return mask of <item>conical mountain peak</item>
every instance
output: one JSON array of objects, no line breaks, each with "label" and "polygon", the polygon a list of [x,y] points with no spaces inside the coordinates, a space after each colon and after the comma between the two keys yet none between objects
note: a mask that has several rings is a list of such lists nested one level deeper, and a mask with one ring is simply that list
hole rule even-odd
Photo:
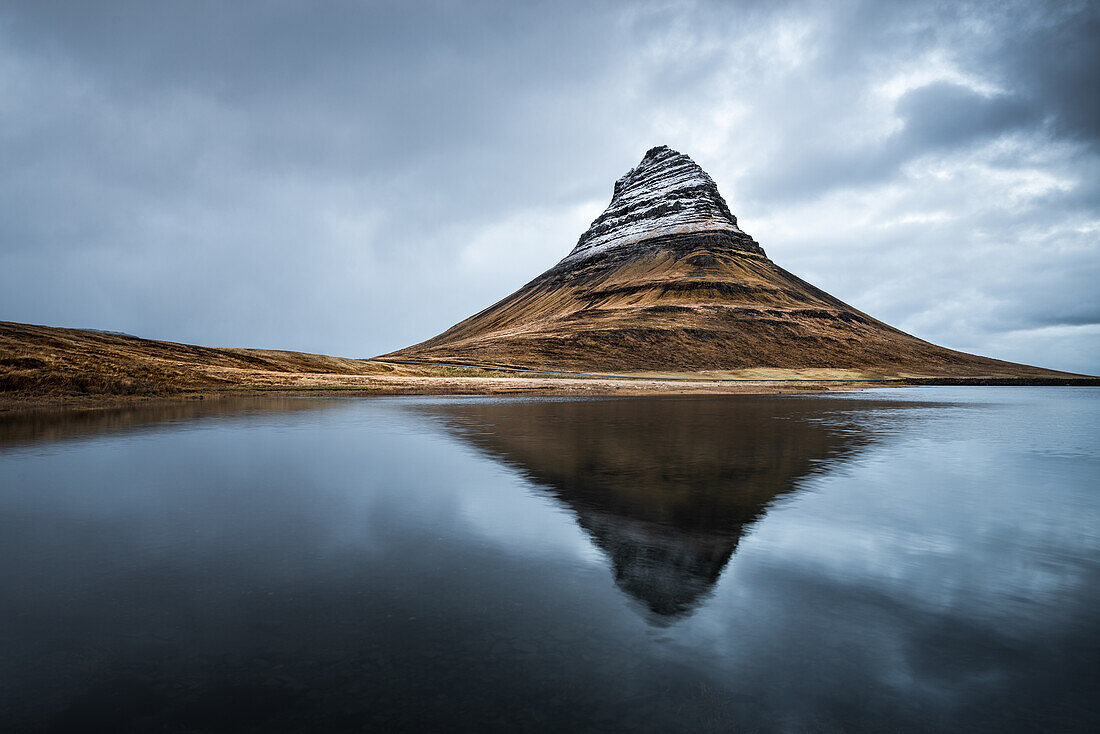
[{"label": "conical mountain peak", "polygon": [[690,372],[770,369],[872,375],[978,376],[1043,374],[1042,370],[960,353],[925,342],[878,321],[777,266],[738,224],[711,177],[688,156],[659,145],[615,183],[611,202],[564,259],[513,294],[429,340],[386,356],[404,359],[580,372]]},{"label": "conical mountain peak", "polygon": [[724,244],[763,255],[762,250],[738,227],[736,218],[719,192],[712,178],[688,156],[664,146],[657,146],[647,151],[641,162],[616,181],[611,203],[580,238],[576,246],[563,262],[573,263],[612,251],[642,246],[648,250],[655,242],[679,235],[707,233],[725,233]]}]

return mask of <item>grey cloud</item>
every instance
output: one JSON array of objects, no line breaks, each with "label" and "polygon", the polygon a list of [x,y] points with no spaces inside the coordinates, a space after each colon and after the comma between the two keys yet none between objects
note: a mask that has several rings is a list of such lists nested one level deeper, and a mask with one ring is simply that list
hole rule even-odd
[{"label": "grey cloud", "polygon": [[1095,3],[1081,1],[1024,7],[1021,13],[1005,18],[1006,24],[1016,31],[1007,35],[1003,44],[983,56],[983,62],[1000,71],[1001,80],[1017,87],[1030,98],[1036,107],[1054,116],[1054,130],[1060,135],[1089,141],[1095,145],[1100,138],[1100,46],[1100,11]]},{"label": "grey cloud", "polygon": [[1035,112],[1021,101],[1007,95],[983,96],[959,85],[940,82],[924,86],[906,93],[897,103],[896,112],[904,122],[904,130],[897,140],[908,153],[923,152],[930,149],[963,145],[985,137],[1001,134],[1035,121]]},{"label": "grey cloud", "polygon": [[[858,88],[868,75],[897,64],[898,60],[940,49],[950,49],[950,57],[967,70],[1004,88],[1002,92],[984,96],[953,82],[936,82],[908,92],[898,102],[894,113],[906,127],[886,140],[859,140],[842,130],[834,137],[815,131],[794,140],[796,155],[783,157],[779,165],[750,174],[749,185],[756,195],[774,200],[820,195],[838,187],[862,186],[889,178],[908,160],[944,147],[965,145],[1020,128],[1044,133],[1054,139],[1096,141],[1100,125],[1100,25],[1100,11],[1094,3],[962,3],[947,6],[917,3],[871,3],[849,5],[840,21],[824,24],[819,36],[820,51],[813,77],[832,75],[849,88]],[[805,102],[795,100],[795,109],[809,118],[801,127],[824,127],[820,109],[797,109]]]},{"label": "grey cloud", "polygon": [[895,113],[902,123],[900,130],[879,143],[844,149],[815,148],[800,151],[800,155],[756,175],[752,184],[757,196],[779,199],[799,198],[819,194],[838,186],[863,186],[891,179],[902,165],[916,157],[969,145],[1020,129],[1036,122],[1036,113],[1021,100],[1007,95],[984,96],[960,85],[938,82],[909,91],[896,102]]}]

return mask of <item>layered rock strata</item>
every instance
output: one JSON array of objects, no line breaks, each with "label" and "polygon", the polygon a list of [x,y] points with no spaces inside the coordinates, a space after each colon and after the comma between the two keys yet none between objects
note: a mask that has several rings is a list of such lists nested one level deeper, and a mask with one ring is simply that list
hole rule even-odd
[{"label": "layered rock strata", "polygon": [[763,255],[763,249],[742,231],[710,176],[687,156],[662,146],[649,149],[641,163],[615,182],[612,202],[580,238],[576,247],[562,262],[574,265],[597,255],[607,254],[616,249],[635,253],[647,243],[655,244],[706,233],[733,249]]}]

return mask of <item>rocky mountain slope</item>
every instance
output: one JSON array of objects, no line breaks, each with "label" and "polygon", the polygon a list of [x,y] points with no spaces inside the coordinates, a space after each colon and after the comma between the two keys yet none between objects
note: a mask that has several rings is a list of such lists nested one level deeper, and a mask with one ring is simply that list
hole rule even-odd
[{"label": "rocky mountain slope", "polygon": [[616,182],[611,202],[562,261],[508,297],[425,342],[385,355],[389,359],[454,362],[575,371],[649,372],[740,371],[765,368],[891,376],[1050,377],[1061,373],[961,353],[928,343],[874,319],[774,264],[759,244],[741,230],[710,176],[687,156],[661,145],[648,151],[640,164]]}]

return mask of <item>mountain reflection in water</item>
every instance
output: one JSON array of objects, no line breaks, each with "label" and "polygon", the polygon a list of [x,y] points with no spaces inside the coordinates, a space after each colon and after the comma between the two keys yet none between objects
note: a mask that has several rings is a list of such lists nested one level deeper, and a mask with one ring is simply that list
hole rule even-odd
[{"label": "mountain reflection in water", "polygon": [[746,532],[776,498],[795,490],[801,478],[852,455],[872,439],[864,425],[822,420],[820,409],[811,401],[778,398],[731,401],[669,398],[664,400],[528,401],[492,401],[421,406],[422,412],[437,418],[453,433],[491,457],[517,469],[576,515],[577,521],[610,561],[617,585],[651,612],[646,618],[661,626],[689,614],[710,592]]}]

